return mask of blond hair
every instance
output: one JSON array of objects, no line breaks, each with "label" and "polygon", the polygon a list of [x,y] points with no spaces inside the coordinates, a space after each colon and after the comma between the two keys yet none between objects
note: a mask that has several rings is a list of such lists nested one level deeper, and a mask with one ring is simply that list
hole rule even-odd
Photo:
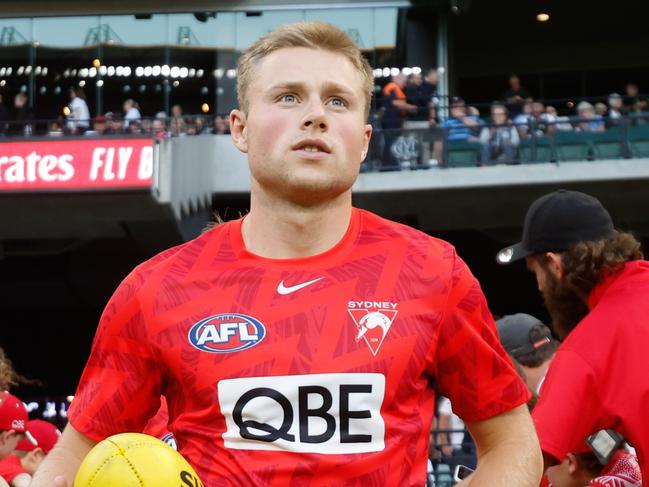
[{"label": "blond hair", "polygon": [[260,38],[239,57],[238,64],[237,94],[239,106],[246,113],[249,107],[248,92],[251,82],[255,65],[266,56],[280,49],[298,47],[327,50],[342,55],[350,61],[359,74],[362,84],[362,90],[365,97],[365,115],[368,117],[374,82],[371,67],[351,37],[341,30],[327,23],[311,21],[285,25],[280,27]]}]

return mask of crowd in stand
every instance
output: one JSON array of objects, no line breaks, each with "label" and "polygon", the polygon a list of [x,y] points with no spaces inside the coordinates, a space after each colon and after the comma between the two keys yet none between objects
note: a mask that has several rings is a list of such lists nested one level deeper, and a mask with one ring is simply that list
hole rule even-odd
[{"label": "crowd in stand", "polygon": [[[381,169],[404,167],[403,154],[395,154],[395,149],[403,149],[402,129],[412,130],[433,129],[425,144],[430,145],[424,166],[443,165],[445,145],[469,143],[480,147],[478,164],[517,163],[519,147],[525,139],[551,137],[560,132],[601,133],[625,123],[626,115],[633,125],[649,123],[649,100],[641,95],[637,83],[626,83],[624,94],[612,93],[594,104],[588,101],[566,104],[573,112],[565,112],[565,108],[535,100],[516,75],[509,77],[509,87],[498,100],[487,106],[468,105],[459,95],[444,99],[438,92],[438,71],[430,68],[426,73],[397,74],[382,89],[370,119],[375,129],[373,144],[383,146],[373,157],[381,160]],[[142,115],[137,102],[132,99],[124,100],[121,112],[108,112],[91,117],[82,87],[74,87],[70,89],[70,101],[64,112],[67,116],[44,123],[34,122],[34,111],[29,107],[27,95],[21,92],[14,96],[12,109],[6,108],[0,94],[0,136],[45,135],[49,136],[76,135],[98,136],[123,134],[138,135],[150,135],[158,139],[191,135],[229,133],[228,115],[186,115],[180,105],[172,106],[169,115],[161,110],[151,117]],[[417,157],[424,160],[420,152]],[[405,159],[412,159],[407,153]],[[405,165],[413,165],[407,160]]]},{"label": "crowd in stand", "polygon": [[21,92],[15,95],[12,111],[6,107],[0,93],[0,136],[10,136],[17,137],[33,135],[59,136],[64,135],[87,136],[116,135],[122,134],[135,135],[151,135],[158,139],[190,135],[211,134],[229,134],[229,124],[227,115],[185,115],[180,105],[171,106],[170,116],[163,111],[158,112],[152,117],[142,116],[138,103],[133,99],[123,101],[122,112],[107,112],[92,118],[83,89],[79,87],[73,87],[69,89],[70,101],[64,112],[65,116],[55,120],[41,121],[37,120],[32,109],[28,106],[26,93]]},{"label": "crowd in stand", "polygon": [[[587,100],[577,103],[571,115],[559,115],[556,106],[533,99],[529,91],[521,85],[519,77],[513,74],[509,80],[509,86],[500,99],[490,105],[488,115],[458,96],[451,97],[448,101],[448,117],[441,117],[439,113],[444,104],[437,91],[437,71],[431,68],[423,79],[420,73],[407,76],[400,74],[396,76],[383,88],[378,121],[375,127],[386,131],[386,145],[390,147],[396,135],[392,136],[388,133],[394,129],[442,128],[441,138],[452,143],[475,143],[481,146],[480,161],[484,164],[515,162],[520,141],[534,137],[552,136],[557,132],[584,132],[597,133],[620,125],[625,115],[631,117],[633,124],[649,123],[649,107],[647,98],[640,95],[638,84],[626,83],[624,95],[612,93],[604,100],[593,104]],[[432,161],[441,161],[442,144],[439,139],[433,148]],[[385,151],[386,156],[391,157],[389,147]]]}]

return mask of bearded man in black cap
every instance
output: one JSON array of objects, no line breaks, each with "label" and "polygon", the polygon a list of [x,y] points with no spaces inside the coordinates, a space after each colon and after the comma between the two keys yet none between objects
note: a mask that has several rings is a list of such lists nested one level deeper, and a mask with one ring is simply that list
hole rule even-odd
[{"label": "bearded man in black cap", "polygon": [[584,193],[561,190],[543,196],[532,203],[525,218],[522,241],[498,252],[497,261],[504,265],[524,258],[529,270],[535,274],[537,283],[552,318],[555,333],[563,340],[551,365],[533,415],[544,456],[546,468],[563,460],[569,452],[588,451],[586,438],[603,428],[618,431],[636,448],[644,479],[643,487],[649,486],[649,376],[646,371],[649,360],[649,262],[645,261],[638,241],[630,234],[615,230],[610,215],[597,199]]}]

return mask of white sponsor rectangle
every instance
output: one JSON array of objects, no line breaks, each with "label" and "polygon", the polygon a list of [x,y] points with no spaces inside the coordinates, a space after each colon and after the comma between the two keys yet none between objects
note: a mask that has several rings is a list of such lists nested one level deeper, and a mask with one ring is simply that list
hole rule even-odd
[{"label": "white sponsor rectangle", "polygon": [[321,374],[240,378],[222,380],[218,384],[218,399],[221,411],[225,418],[227,429],[223,435],[225,447],[233,449],[287,451],[305,453],[340,454],[373,452],[384,450],[385,423],[380,413],[385,393],[385,375],[376,373],[334,373]]}]

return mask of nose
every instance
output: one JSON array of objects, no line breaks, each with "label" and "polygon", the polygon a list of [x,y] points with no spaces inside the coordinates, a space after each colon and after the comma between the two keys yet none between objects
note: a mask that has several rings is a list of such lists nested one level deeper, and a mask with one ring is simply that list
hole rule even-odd
[{"label": "nose", "polygon": [[325,108],[319,96],[317,97],[314,96],[305,106],[305,111],[302,123],[302,128],[315,128],[323,131],[328,129],[326,113]]}]

